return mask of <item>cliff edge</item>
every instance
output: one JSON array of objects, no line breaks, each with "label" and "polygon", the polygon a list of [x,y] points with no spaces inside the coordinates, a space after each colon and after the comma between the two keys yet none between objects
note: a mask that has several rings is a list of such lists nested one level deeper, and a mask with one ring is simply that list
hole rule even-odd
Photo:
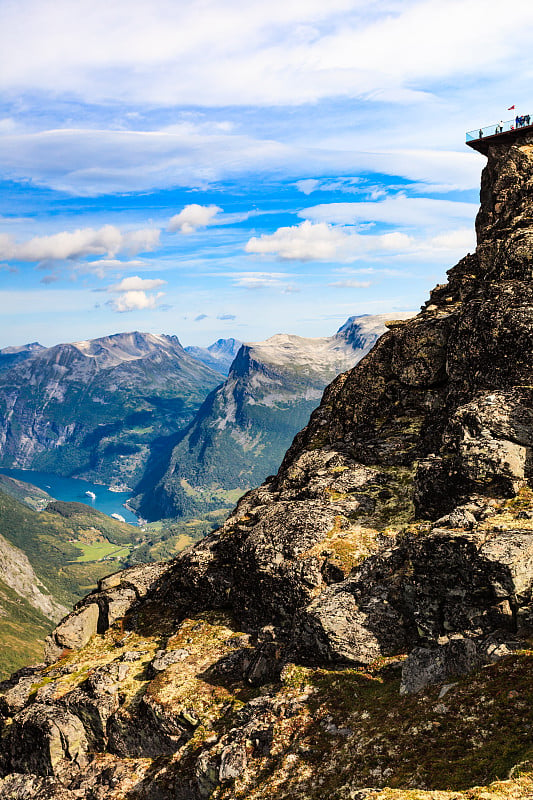
[{"label": "cliff edge", "polygon": [[4,685],[0,708],[3,719],[0,791],[7,797],[209,800],[413,798],[527,798],[533,795],[531,636],[533,632],[533,504],[531,447],[533,443],[533,288],[533,139],[526,134],[514,144],[492,144],[482,179],[477,248],[450,271],[448,284],[436,287],[419,315],[407,321],[390,320],[387,332],[358,366],[332,382],[306,428],[297,435],[277,475],[243,497],[223,527],[170,563],[135,568],[107,578],[56,629],[47,644],[48,667],[28,668]]}]

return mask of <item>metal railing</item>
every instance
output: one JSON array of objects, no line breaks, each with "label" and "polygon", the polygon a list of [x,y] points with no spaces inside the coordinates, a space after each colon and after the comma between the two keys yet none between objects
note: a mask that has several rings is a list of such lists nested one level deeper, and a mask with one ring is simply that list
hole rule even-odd
[{"label": "metal railing", "polygon": [[532,127],[530,120],[530,115],[524,116],[520,115],[519,119],[523,120],[523,124],[517,123],[516,118],[507,121],[494,124],[473,130],[466,133],[466,142],[477,140],[486,137],[491,136],[525,127]]}]

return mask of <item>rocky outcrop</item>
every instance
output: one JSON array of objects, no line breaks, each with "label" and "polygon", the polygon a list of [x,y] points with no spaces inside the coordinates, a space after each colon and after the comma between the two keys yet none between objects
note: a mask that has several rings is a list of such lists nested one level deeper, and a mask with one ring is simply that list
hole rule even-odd
[{"label": "rocky outcrop", "polygon": [[530,733],[533,716],[530,638],[533,632],[532,344],[531,233],[533,142],[527,133],[516,144],[493,144],[482,182],[477,249],[450,271],[448,284],[436,288],[419,315],[410,321],[390,321],[387,332],[356,368],[338,377],[290,448],[277,474],[243,497],[223,527],[168,564],[110,576],[53,634],[78,636],[81,618],[97,616],[96,632],[82,647],[30,676],[15,676],[4,693],[2,744],[4,785],[18,799],[32,788],[37,800],[77,791],[79,797],[151,800],[219,800],[404,798],[414,790],[417,798],[530,797],[533,785]]}]

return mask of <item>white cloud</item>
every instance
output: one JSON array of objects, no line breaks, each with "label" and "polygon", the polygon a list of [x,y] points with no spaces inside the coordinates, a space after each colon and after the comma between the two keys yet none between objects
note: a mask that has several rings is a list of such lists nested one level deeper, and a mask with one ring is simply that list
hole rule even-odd
[{"label": "white cloud", "polygon": [[292,277],[288,273],[274,272],[239,272],[227,274],[233,279],[233,284],[237,287],[249,289],[263,289],[267,288],[280,289],[285,292],[298,291],[287,282],[287,278]]},{"label": "white cloud", "polygon": [[121,313],[137,310],[145,310],[158,308],[158,301],[164,296],[163,292],[152,293],[154,289],[158,288],[167,282],[160,279],[143,279],[138,276],[132,276],[123,279],[120,283],[111,286],[107,288],[108,292],[120,295],[109,303],[114,310]]},{"label": "white cloud", "polygon": [[160,187],[189,186],[202,187],[221,179],[238,177],[261,162],[268,169],[287,169],[287,165],[293,164],[297,151],[292,146],[276,141],[220,130],[216,124],[187,123],[151,130],[97,130],[89,128],[57,129],[29,132],[23,129],[12,134],[0,135],[0,159],[3,175],[16,181],[31,179],[34,183],[77,195],[94,196],[105,193],[139,191]]},{"label": "white cloud", "polygon": [[104,259],[106,258],[88,262],[81,262],[78,266],[79,271],[96,275],[97,277],[102,278],[110,271],[115,271],[133,269],[146,266],[146,262],[138,259],[134,260],[122,261],[118,259]]},{"label": "white cloud", "polygon": [[144,291],[127,291],[116,299],[113,303],[113,309],[120,313],[138,310],[155,309],[157,306],[157,301],[165,294],[161,292],[154,295],[149,295]]},{"label": "white cloud", "polygon": [[320,182],[316,179],[304,179],[296,182],[296,186],[303,194],[308,195],[315,191],[320,185]]},{"label": "white cloud", "polygon": [[0,85],[4,91],[20,92],[26,90],[66,94],[92,102],[113,100],[161,105],[205,105],[298,104],[332,96],[376,95],[377,101],[409,102],[424,100],[428,94],[417,83],[422,80],[459,76],[466,82],[471,74],[502,73],[502,63],[516,50],[516,74],[521,71],[521,54],[526,65],[533,21],[529,3],[519,0],[506,6],[504,15],[496,0],[377,0],[373,3],[363,0],[272,0],[267,5],[261,0],[206,0],[200,4],[170,3],[166,0],[116,0],[112,3],[102,0],[27,0],[23,3],[3,3],[0,19],[3,66]]},{"label": "white cloud", "polygon": [[440,259],[442,255],[462,255],[464,245],[468,245],[466,231],[451,231],[445,234],[430,238],[416,238],[399,231],[382,234],[361,234],[350,227],[333,226],[323,222],[313,223],[307,220],[298,225],[280,228],[273,233],[251,238],[245,246],[246,253],[274,256],[282,260],[295,261],[321,261],[352,262],[364,257],[379,258],[406,256],[423,256],[429,259],[435,258]]},{"label": "white cloud", "polygon": [[160,232],[158,229],[146,229],[123,232],[114,225],[106,225],[99,229],[86,228],[62,232],[48,236],[36,237],[21,243],[16,242],[14,238],[7,234],[0,234],[0,260],[11,260],[28,262],[57,261],[72,259],[92,255],[107,255],[111,257],[122,251],[133,253],[152,250],[158,245]]},{"label": "white cloud", "polygon": [[370,281],[343,280],[345,281],[339,281],[328,283],[328,286],[339,288],[367,288],[372,285]]},{"label": "white cloud", "polygon": [[473,223],[478,209],[477,204],[417,197],[407,197],[403,192],[375,202],[329,203],[307,208],[299,212],[299,216],[315,222],[326,222],[336,224],[353,224],[363,222],[378,222],[398,226],[431,226],[441,229],[444,221],[451,223],[458,221]]},{"label": "white cloud", "polygon": [[443,233],[431,238],[429,243],[431,247],[445,250],[454,249],[464,250],[465,252],[474,250],[476,245],[475,231],[471,228],[457,230]]},{"label": "white cloud", "polygon": [[132,276],[123,279],[120,283],[108,288],[108,291],[113,292],[124,292],[144,290],[152,290],[165,284],[166,281],[159,279],[144,279],[137,276]]},{"label": "white cloud", "polygon": [[198,227],[205,227],[212,223],[213,218],[223,209],[215,205],[203,206],[196,204],[189,204],[181,212],[173,216],[169,221],[167,229],[171,232],[180,232],[186,234],[194,232]]}]

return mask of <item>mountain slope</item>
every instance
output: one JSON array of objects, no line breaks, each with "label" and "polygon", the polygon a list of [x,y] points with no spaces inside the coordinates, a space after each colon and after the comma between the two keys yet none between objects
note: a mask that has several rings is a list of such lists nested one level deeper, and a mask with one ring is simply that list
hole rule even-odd
[{"label": "mountain slope", "polygon": [[173,434],[188,422],[209,391],[221,382],[222,376],[194,359],[183,350],[176,336],[127,333],[71,344],[63,344],[40,351],[0,375],[0,462],[3,466],[31,468],[67,475],[81,475],[106,482],[123,482],[133,484],[141,475],[151,449],[161,438]]},{"label": "mountain slope", "polygon": [[483,173],[477,249],[450,271],[448,284],[435,288],[419,316],[394,324],[358,366],[334,379],[305,429],[295,439],[278,472],[242,499],[224,526],[169,563],[138,567],[107,578],[57,627],[47,643],[48,670],[15,676],[4,688],[0,789],[14,800],[106,797],[112,800],[456,800],[530,800],[533,790],[533,687],[531,682],[533,621],[533,285],[533,135],[525,129],[511,146],[506,139],[488,145],[488,164]]},{"label": "mountain slope", "polygon": [[195,346],[189,346],[185,347],[186,351],[195,358],[210,367],[226,376],[228,375],[231,365],[242,343],[234,338],[219,339],[208,347],[204,348]]},{"label": "mountain slope", "polygon": [[16,480],[9,489],[23,492],[22,502],[4,492],[0,485],[0,639],[9,643],[9,648],[0,654],[0,675],[19,667],[30,659],[41,660],[44,637],[71,605],[82,597],[95,585],[97,580],[114,568],[121,569],[141,544],[144,535],[137,527],[116,521],[84,504],[59,502],[50,498],[46,509],[39,513],[31,507],[33,488]]},{"label": "mountain slope", "polygon": [[280,334],[261,342],[243,345],[238,352],[226,381],[207,398],[193,422],[174,448],[166,464],[161,462],[152,474],[149,470],[139,487],[141,495],[136,500],[141,515],[149,519],[200,514],[224,506],[231,507],[236,497],[275,471],[294,436],[306,423],[321,397],[325,387],[336,375],[352,366],[365,355],[385,329],[386,315],[351,317],[333,337],[309,338]]},{"label": "mountain slope", "polygon": [[0,371],[4,371],[29,358],[36,353],[45,349],[44,347],[37,342],[32,343],[20,346],[12,346],[0,349]]}]

